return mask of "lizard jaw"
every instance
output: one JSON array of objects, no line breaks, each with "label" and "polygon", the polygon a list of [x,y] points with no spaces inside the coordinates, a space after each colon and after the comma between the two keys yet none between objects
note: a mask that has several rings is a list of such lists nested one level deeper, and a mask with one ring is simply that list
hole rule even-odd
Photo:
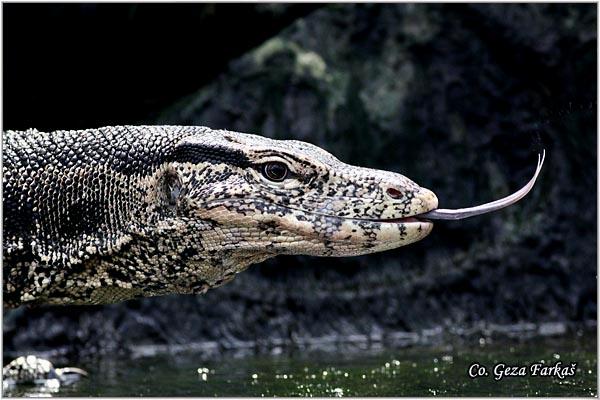
[{"label": "lizard jaw", "polygon": [[410,223],[433,223],[429,220],[424,218],[418,218],[418,216],[410,216],[408,217],[397,218],[389,219],[379,219],[371,220],[369,221],[384,223],[405,223],[403,224]]}]

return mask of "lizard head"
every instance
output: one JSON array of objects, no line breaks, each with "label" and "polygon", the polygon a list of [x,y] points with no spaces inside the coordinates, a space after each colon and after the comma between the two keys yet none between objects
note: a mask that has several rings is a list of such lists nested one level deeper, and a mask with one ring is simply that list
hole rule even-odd
[{"label": "lizard head", "polygon": [[203,243],[207,250],[231,250],[262,259],[279,254],[300,254],[322,256],[345,256],[366,254],[395,248],[421,240],[432,231],[432,222],[414,216],[436,209],[439,202],[434,193],[397,173],[359,167],[345,164],[323,149],[308,143],[290,140],[274,140],[259,136],[226,131],[214,131],[211,135],[189,136],[177,144],[171,157],[171,164],[178,178],[177,216],[190,222],[203,224]]}]

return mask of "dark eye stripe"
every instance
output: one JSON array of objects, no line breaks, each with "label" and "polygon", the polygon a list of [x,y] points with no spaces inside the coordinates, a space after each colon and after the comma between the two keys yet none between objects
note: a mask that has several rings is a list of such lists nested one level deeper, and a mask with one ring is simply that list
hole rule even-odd
[{"label": "dark eye stripe", "polygon": [[246,155],[242,151],[221,146],[216,146],[193,144],[178,145],[172,154],[167,157],[167,161],[199,163],[224,164],[245,168],[252,165]]},{"label": "dark eye stripe", "polygon": [[270,156],[276,156],[281,157],[285,159],[288,159],[299,164],[300,165],[312,168],[315,168],[314,164],[308,161],[293,155],[279,151],[267,150],[257,150],[253,153],[260,155],[262,158]]}]

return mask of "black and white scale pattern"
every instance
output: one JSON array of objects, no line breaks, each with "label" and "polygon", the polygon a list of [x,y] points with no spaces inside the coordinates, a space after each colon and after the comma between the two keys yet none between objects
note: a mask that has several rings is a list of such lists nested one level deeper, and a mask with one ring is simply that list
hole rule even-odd
[{"label": "black and white scale pattern", "polygon": [[[5,306],[14,307],[26,303],[77,304],[98,304],[116,302],[136,297],[178,293],[200,293],[227,282],[250,265],[280,254],[302,254],[320,256],[350,256],[388,250],[420,240],[432,230],[432,224],[418,219],[396,220],[426,212],[437,207],[437,196],[400,174],[352,166],[341,162],[321,148],[303,142],[274,140],[260,136],[200,127],[164,126],[116,126],[77,131],[8,131],[3,134],[3,196],[4,212],[3,289]],[[283,163],[289,172],[280,183],[265,177],[264,166],[269,163]]]}]

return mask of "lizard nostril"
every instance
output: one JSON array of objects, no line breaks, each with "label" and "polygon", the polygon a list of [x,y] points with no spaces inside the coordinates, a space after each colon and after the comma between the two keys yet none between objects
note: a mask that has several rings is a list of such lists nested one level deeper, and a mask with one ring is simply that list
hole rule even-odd
[{"label": "lizard nostril", "polygon": [[388,195],[394,199],[400,199],[404,196],[402,192],[396,189],[392,188],[388,188],[386,192],[387,192]]}]

